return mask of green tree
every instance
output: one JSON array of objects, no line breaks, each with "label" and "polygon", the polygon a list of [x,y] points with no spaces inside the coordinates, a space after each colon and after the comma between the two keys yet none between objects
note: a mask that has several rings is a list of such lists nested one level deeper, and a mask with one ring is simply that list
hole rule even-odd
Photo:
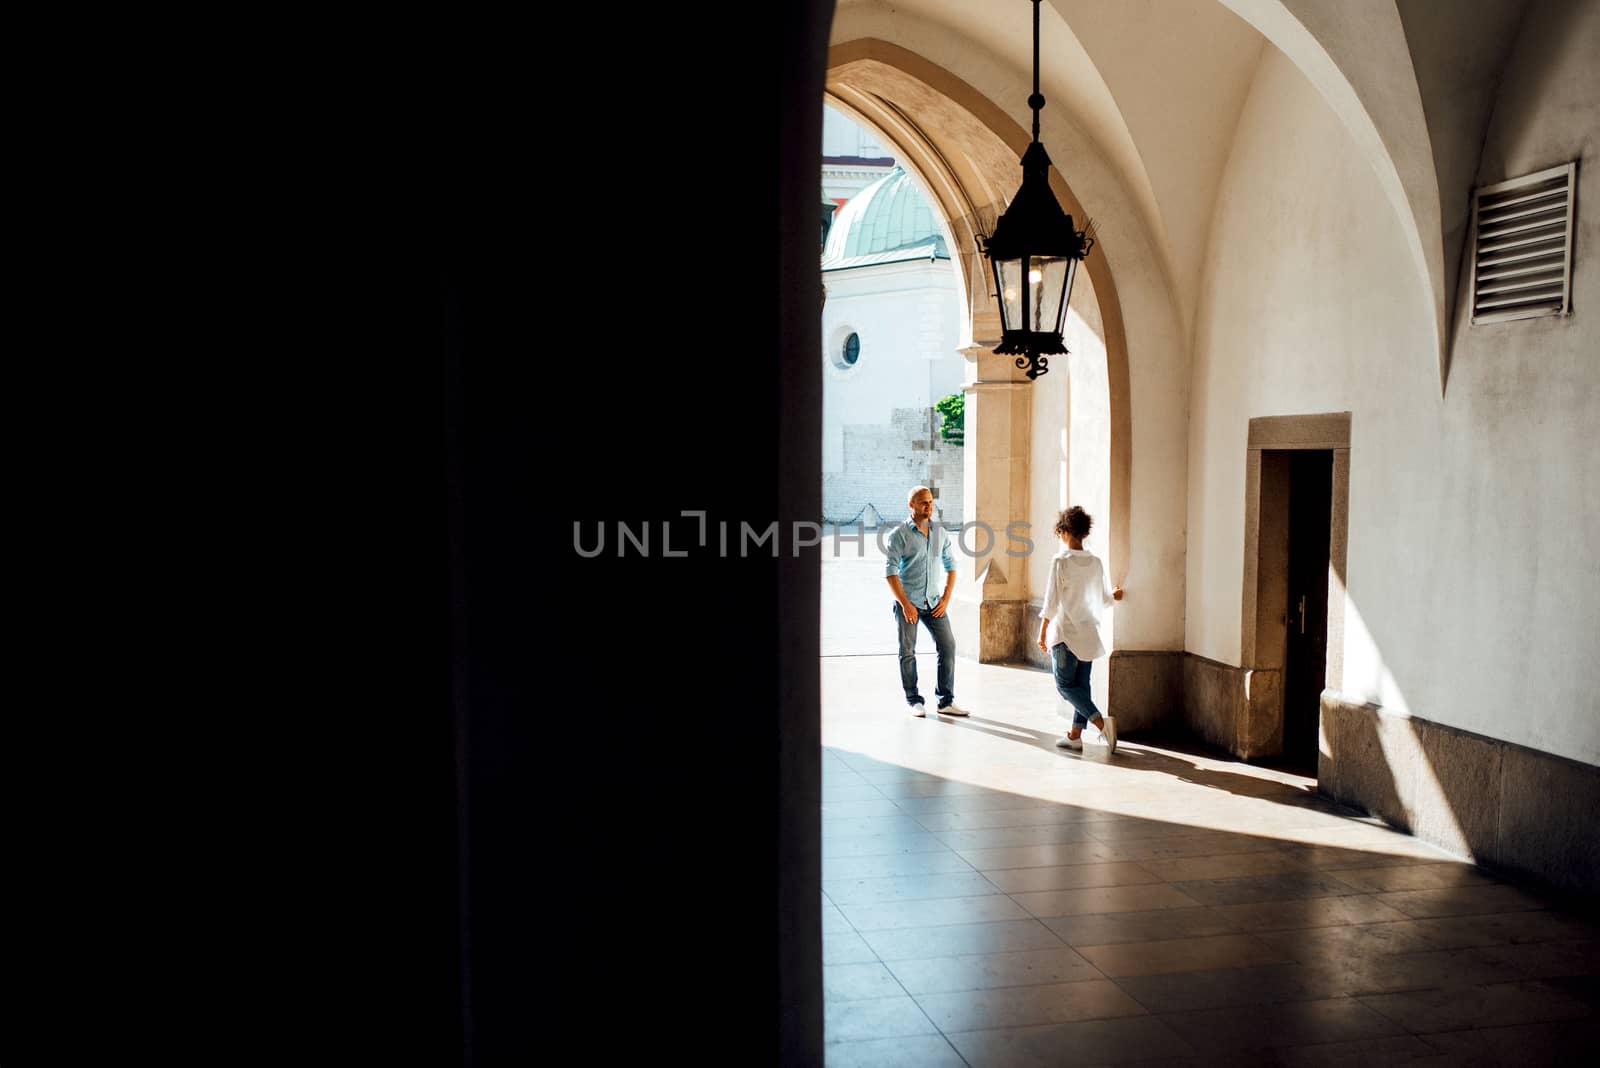
[{"label": "green tree", "polygon": [[943,440],[959,444],[964,444],[964,393],[957,392],[943,398],[936,403],[935,408],[940,414],[943,420],[940,431]]}]

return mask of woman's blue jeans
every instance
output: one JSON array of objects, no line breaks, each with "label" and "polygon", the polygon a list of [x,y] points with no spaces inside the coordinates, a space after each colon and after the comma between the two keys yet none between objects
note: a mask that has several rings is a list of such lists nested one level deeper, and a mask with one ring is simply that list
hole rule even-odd
[{"label": "woman's blue jeans", "polygon": [[1092,699],[1090,682],[1092,662],[1077,659],[1063,641],[1051,648],[1052,667],[1054,682],[1059,695],[1074,707],[1073,728],[1081,731],[1085,725],[1100,714]]}]

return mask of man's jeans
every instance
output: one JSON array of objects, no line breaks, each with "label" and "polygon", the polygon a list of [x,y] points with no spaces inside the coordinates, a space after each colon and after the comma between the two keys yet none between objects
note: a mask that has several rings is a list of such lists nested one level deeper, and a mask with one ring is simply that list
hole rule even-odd
[{"label": "man's jeans", "polygon": [[[936,693],[940,706],[953,702],[955,640],[948,613],[935,619],[930,608],[918,607],[917,621],[926,625],[935,642],[937,653],[937,682]],[[899,602],[892,602],[893,613],[898,627],[900,672],[904,691],[908,704],[923,703],[918,688],[918,678],[915,650],[917,634],[917,622],[907,623]]]},{"label": "man's jeans", "polygon": [[1091,720],[1101,715],[1092,700],[1090,682],[1092,661],[1081,661],[1075,657],[1064,642],[1058,642],[1051,650],[1052,666],[1054,682],[1060,696],[1074,707],[1073,728],[1080,730]]}]

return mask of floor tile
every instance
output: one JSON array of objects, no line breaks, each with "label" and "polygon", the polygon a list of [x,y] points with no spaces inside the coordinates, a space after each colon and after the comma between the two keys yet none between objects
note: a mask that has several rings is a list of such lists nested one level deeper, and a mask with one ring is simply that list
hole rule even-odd
[{"label": "floor tile", "polygon": [[1089,842],[1082,825],[1036,824],[1032,825],[953,831],[933,831],[939,838],[955,850],[984,850],[1044,844]]},{"label": "floor tile", "polygon": [[1112,854],[1113,847],[1093,842],[1055,843],[997,848],[958,849],[957,853],[980,871],[1029,867],[1050,867],[1101,862],[1119,859]]},{"label": "floor tile", "polygon": [[822,864],[822,879],[824,883],[849,879],[862,879],[941,874],[957,872],[974,872],[972,866],[951,851],[945,850],[937,852],[913,853],[899,853],[851,857],[824,857]]},{"label": "floor tile", "polygon": [[1439,948],[1426,932],[1417,928],[1415,920],[1369,925],[1343,925],[1303,929],[1255,932],[1261,941],[1279,950],[1286,958],[1307,963],[1345,960],[1434,950]]},{"label": "floor tile", "polygon": [[923,825],[931,830],[956,830],[1003,826],[1021,826],[1039,822],[1083,826],[1086,822],[1078,810],[1056,804],[1029,799],[984,796],[925,799],[916,801],[902,799],[896,802],[906,814],[916,816]]},{"label": "floor tile", "polygon": [[965,992],[1002,987],[1011,988],[1045,984],[1072,983],[1103,978],[1101,973],[1074,951],[1058,945],[1053,948],[920,959],[890,961],[886,966],[909,994],[916,996],[927,994]]},{"label": "floor tile", "polygon": [[1600,940],[1528,943],[1496,946],[1495,953],[1528,978],[1537,979],[1578,976],[1600,976]]},{"label": "floor tile", "polygon": [[1545,908],[1548,903],[1510,886],[1470,886],[1431,890],[1401,891],[1378,894],[1378,900],[1410,916],[1418,918],[1453,915],[1481,914],[1530,910]]},{"label": "floor tile", "polygon": [[1292,1001],[1315,1000],[1342,995],[1344,987],[1337,979],[1297,964],[1279,964],[1242,968],[1175,972],[1116,978],[1117,985],[1153,1013],[1180,1012],[1234,1006],[1270,1004]]},{"label": "floor tile", "polygon": [[[901,781],[878,784],[874,786],[882,795],[894,799],[924,799],[929,800],[943,798],[987,798],[999,803],[1013,803],[1021,807],[1036,803],[1033,799],[1021,798],[1012,794],[993,790],[979,785],[935,777],[931,780],[913,781]],[[905,806],[908,811],[942,811],[938,805],[925,808]]]},{"label": "floor tile", "polygon": [[900,901],[891,903],[856,905],[836,903],[847,920],[860,932],[936,927],[949,925],[1026,920],[1030,914],[1011,898],[996,893],[987,895]]},{"label": "floor tile", "polygon": [[1448,990],[1423,990],[1361,997],[1362,1003],[1391,1019],[1413,1033],[1424,1033],[1512,1025],[1593,1016],[1590,1006],[1543,981],[1528,981]]},{"label": "floor tile", "polygon": [[1333,871],[1352,869],[1368,869],[1384,866],[1396,866],[1413,867],[1421,863],[1421,859],[1411,854],[1393,855],[1366,850],[1329,845],[1312,845],[1295,842],[1286,844],[1283,849],[1305,861],[1308,867]]},{"label": "floor tile", "polygon": [[1091,840],[1092,829],[1102,825],[1093,819],[1094,813],[1069,806],[1054,805],[1040,808],[997,808],[971,813],[939,813],[921,814],[919,818],[925,825],[937,820],[948,822],[949,826],[928,829],[959,830],[977,830],[1006,827],[1049,826],[1068,827],[1081,831],[1084,840]]},{"label": "floor tile", "polygon": [[870,999],[903,996],[906,991],[886,966],[879,962],[824,965],[823,972],[823,995],[825,1001]]},{"label": "floor tile", "polygon": [[941,777],[902,767],[892,766],[885,766],[876,768],[857,769],[856,773],[862,781],[876,785],[895,784],[930,784],[942,781]]},{"label": "floor tile", "polygon": [[1357,895],[1210,906],[1217,915],[1233,922],[1243,931],[1290,930],[1352,924],[1365,924],[1404,921],[1408,918],[1402,913],[1368,895]]},{"label": "floor tile", "polygon": [[1443,1065],[1501,1066],[1565,1068],[1594,1063],[1596,1055],[1596,1029],[1593,1019],[1585,1017],[1551,1022],[1434,1033],[1421,1036],[1426,1044],[1439,1051]]},{"label": "floor tile", "polygon": [[944,1036],[935,1034],[831,1043],[825,1049],[825,1068],[968,1068]]},{"label": "floor tile", "polygon": [[1195,908],[1200,903],[1166,883],[1145,884],[1086,888],[1013,894],[1013,899],[1030,913],[1041,918],[1091,914],[1139,912],[1161,909]]},{"label": "floor tile", "polygon": [[1392,1020],[1357,1001],[1346,998],[1244,1006],[1160,1015],[1159,1020],[1198,1049],[1214,1052],[1351,1041],[1404,1034],[1404,1030]]},{"label": "floor tile", "polygon": [[1044,920],[1045,924],[1068,944],[1077,947],[1239,933],[1238,927],[1212,910],[1201,907],[1139,912],[1069,916]]},{"label": "floor tile", "polygon": [[880,768],[892,766],[884,761],[866,754],[842,749],[824,749],[830,764],[846,767],[854,770]]},{"label": "floor tile", "polygon": [[1382,954],[1317,961],[1304,966],[1335,986],[1339,993],[1349,995],[1371,995],[1431,989],[1445,994],[1469,987],[1510,982],[1523,978],[1522,974],[1510,961],[1495,955],[1497,947],[1474,948],[1395,954]]},{"label": "floor tile", "polygon": [[1095,864],[1073,865],[1040,868],[1027,868],[992,870],[983,874],[1003,892],[1012,894],[1108,886],[1121,886],[1154,883],[1162,881],[1142,865],[1129,862],[1106,862]]},{"label": "floor tile", "polygon": [[886,798],[878,787],[864,783],[831,784],[822,786],[821,799],[823,804],[868,800],[882,800]]},{"label": "floor tile", "polygon": [[1470,865],[1424,864],[1420,865],[1401,865],[1337,870],[1336,877],[1358,890],[1370,892],[1439,889],[1462,886],[1477,887],[1496,885],[1496,879]]},{"label": "floor tile", "polygon": [[1273,1062],[1286,1068],[1348,1068],[1353,1065],[1378,1067],[1419,1063],[1434,1066],[1438,1065],[1438,1050],[1422,1039],[1407,1033],[1388,1037],[1287,1047],[1274,1050]]},{"label": "floor tile", "polygon": [[925,828],[909,815],[892,815],[891,816],[828,818],[824,816],[821,827],[823,842],[847,838],[925,833]]},{"label": "floor tile", "polygon": [[821,843],[821,854],[825,863],[831,858],[938,852],[949,852],[948,847],[931,833],[921,831],[907,834],[836,838],[824,836]]},{"label": "floor tile", "polygon": [[824,1042],[856,1041],[918,1035],[937,1034],[938,1030],[913,999],[903,994],[882,998],[826,1001],[824,1009]]},{"label": "floor tile", "polygon": [[965,871],[848,879],[824,879],[822,888],[834,905],[843,906],[954,897],[966,897],[1000,893],[999,889],[981,874],[969,868]]},{"label": "floor tile", "polygon": [[1210,970],[1289,962],[1280,952],[1251,935],[1219,935],[1184,939],[1076,947],[1082,956],[1110,978],[1187,971]]},{"label": "floor tile", "polygon": [[949,1039],[971,1068],[1060,1068],[1065,1065],[1116,1064],[1193,1055],[1194,1047],[1150,1016],[1126,1018],[1019,1028],[970,1031],[951,1034]]},{"label": "floor tile", "polygon": [[[1330,873],[1306,871],[1226,879],[1182,880],[1171,884],[1202,904],[1226,905],[1350,895],[1358,892]],[[1384,904],[1392,903],[1380,897]]]},{"label": "floor tile", "polygon": [[853,928],[838,910],[836,905],[829,901],[824,901],[821,906],[822,926],[822,932],[827,933],[853,930]]},{"label": "floor tile", "polygon": [[821,786],[824,791],[835,788],[847,786],[870,786],[856,771],[843,767],[831,767],[825,764],[821,770]]},{"label": "floor tile", "polygon": [[1244,836],[1185,835],[1150,837],[1105,844],[1108,858],[1138,862],[1183,857],[1223,855],[1230,853],[1257,852],[1273,852],[1276,848],[1272,840]]},{"label": "floor tile", "polygon": [[864,932],[861,936],[879,958],[887,962],[910,959],[996,953],[1034,949],[1062,949],[1062,942],[1051,930],[1035,919],[1028,920],[950,925],[945,926]]},{"label": "floor tile", "polygon": [[1091,979],[1084,981],[948,993],[916,995],[916,1001],[940,1030],[947,1034],[952,1032],[1016,1027],[1140,1015],[1147,1011],[1109,980]]},{"label": "floor tile", "polygon": [[1168,881],[1217,879],[1270,874],[1307,870],[1304,861],[1276,850],[1216,855],[1153,859],[1142,862],[1151,872]]},{"label": "floor tile", "polygon": [[824,799],[821,805],[821,815],[824,833],[827,833],[829,822],[842,819],[884,817],[903,817],[909,814],[899,808],[895,801],[880,796],[872,799],[830,800]]},{"label": "floor tile", "polygon": [[1593,974],[1552,977],[1545,980],[1550,986],[1576,997],[1588,1004],[1596,1013],[1600,1015],[1600,977]]},{"label": "floor tile", "polygon": [[853,931],[824,931],[822,937],[822,960],[824,965],[869,962],[877,959],[876,955],[861,935]]},{"label": "floor tile", "polygon": [[1297,839],[1305,844],[1361,851],[1372,856],[1371,861],[1347,866],[1370,867],[1379,865],[1384,857],[1392,858],[1398,863],[1440,862],[1459,863],[1459,858],[1450,855],[1438,847],[1421,841],[1405,833],[1386,826],[1374,819],[1350,819],[1331,822],[1314,836],[1302,835]]},{"label": "floor tile", "polygon": [[1576,941],[1600,939],[1600,926],[1569,915],[1550,911],[1520,911],[1516,912],[1440,917],[1413,921],[1419,929],[1424,930],[1439,948],[1503,943],[1510,944],[1549,941]]},{"label": "floor tile", "polygon": [[1130,818],[1096,824],[1094,832],[1098,839],[1109,842],[1123,842],[1168,837],[1196,837],[1205,834],[1185,825],[1164,820],[1135,818]]}]

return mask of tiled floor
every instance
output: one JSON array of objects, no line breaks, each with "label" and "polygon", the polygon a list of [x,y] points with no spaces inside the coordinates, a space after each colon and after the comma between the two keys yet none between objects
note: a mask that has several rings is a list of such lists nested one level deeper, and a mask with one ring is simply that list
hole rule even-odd
[{"label": "tiled floor", "polygon": [[[964,720],[904,715],[893,653],[826,641],[823,677],[823,883],[825,1030],[828,1068],[1117,1064],[1456,1065],[1589,1064],[1600,1055],[1600,923],[1319,798],[1310,779],[1126,739],[1110,757],[1091,728],[1082,754],[1057,750],[1054,691],[1045,672],[958,660],[957,695],[973,714]],[[880,568],[825,566],[824,626],[849,607],[857,629],[885,599]],[[932,680],[932,656],[923,656],[920,671]]]}]

